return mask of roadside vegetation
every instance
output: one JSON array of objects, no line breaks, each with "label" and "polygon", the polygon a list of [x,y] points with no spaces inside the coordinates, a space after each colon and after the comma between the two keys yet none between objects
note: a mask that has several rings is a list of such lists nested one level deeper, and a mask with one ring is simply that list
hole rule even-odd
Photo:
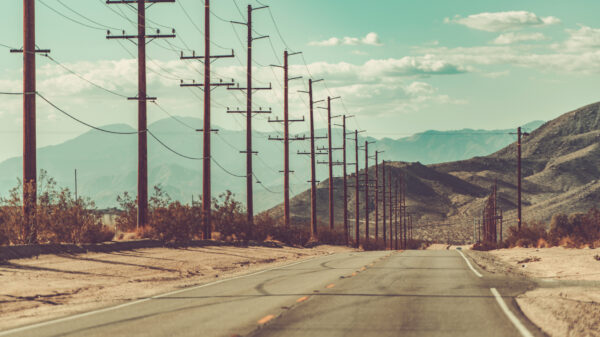
[{"label": "roadside vegetation", "polygon": [[525,223],[520,231],[514,226],[509,228],[508,237],[501,243],[482,242],[475,245],[473,249],[482,250],[490,250],[500,248],[511,248],[515,247],[536,248],[545,248],[559,246],[570,248],[600,248],[600,211],[594,208],[586,213],[575,213],[570,215],[562,214],[555,214],[549,223],[539,222],[535,222]]},{"label": "roadside vegetation", "polygon": [[[102,225],[101,213],[91,199],[80,197],[76,199],[68,188],[58,188],[56,181],[42,171],[38,180],[37,192],[38,196],[35,224],[33,228],[24,228],[22,193],[23,187],[21,182],[9,192],[8,196],[0,199],[0,245],[10,245],[40,243],[72,243],[76,244],[105,242],[115,239],[152,239],[167,242],[183,243],[202,238],[202,198],[191,205],[172,200],[160,186],[156,186],[149,201],[149,220],[146,226],[137,228],[137,200],[126,191],[117,197],[120,211],[115,220],[115,227]],[[211,201],[212,211],[212,237],[217,240],[246,243],[253,241],[278,241],[289,245],[304,246],[312,243],[308,224],[300,223],[293,224],[288,228],[283,225],[283,219],[276,219],[265,213],[256,215],[254,224],[249,224],[246,219],[246,210],[243,204],[235,199],[234,194],[228,191]],[[319,227],[319,243],[338,245],[345,245],[343,233]]]}]

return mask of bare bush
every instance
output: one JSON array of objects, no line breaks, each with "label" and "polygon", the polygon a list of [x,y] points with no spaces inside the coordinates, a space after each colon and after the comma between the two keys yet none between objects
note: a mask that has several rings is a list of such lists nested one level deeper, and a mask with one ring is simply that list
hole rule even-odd
[{"label": "bare bush", "polygon": [[[2,226],[2,236],[6,244],[24,244],[37,242],[42,243],[94,243],[111,240],[115,233],[101,224],[101,220],[94,203],[90,199],[84,198],[75,199],[68,188],[59,189],[54,179],[48,176],[46,172],[42,170],[39,177],[37,190],[38,194],[37,203],[31,229],[25,222],[23,217],[21,191],[22,185],[19,181],[19,185],[11,190],[8,197],[0,199],[0,215]],[[26,185],[25,189],[33,188]]]}]

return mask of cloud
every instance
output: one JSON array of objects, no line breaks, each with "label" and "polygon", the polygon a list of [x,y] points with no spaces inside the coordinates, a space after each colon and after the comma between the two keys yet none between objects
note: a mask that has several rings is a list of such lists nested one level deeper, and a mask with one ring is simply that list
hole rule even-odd
[{"label": "cloud", "polygon": [[541,41],[547,39],[543,33],[517,33],[509,32],[511,33],[500,34],[493,42],[494,44],[501,45],[505,45],[512,44],[520,42],[529,41]]},{"label": "cloud", "polygon": [[517,30],[529,27],[553,25],[560,23],[559,19],[553,16],[543,17],[538,17],[535,13],[524,11],[508,11],[504,12],[487,12],[470,15],[466,17],[462,17],[458,15],[453,18],[445,18],[444,22],[459,24],[473,29],[491,32],[496,32],[513,30]]},{"label": "cloud", "polygon": [[586,26],[580,25],[580,27],[578,30],[568,29],[565,31],[569,34],[569,38],[561,45],[555,45],[554,47],[558,49],[565,49],[574,52],[586,50],[600,49],[600,29],[597,29]]},{"label": "cloud", "polygon": [[362,45],[381,46],[383,45],[380,41],[378,34],[373,32],[369,32],[366,36],[362,38],[352,37],[344,37],[342,38],[332,37],[326,40],[320,41],[315,41],[309,42],[309,45],[314,46],[329,46],[352,45],[350,46]]}]

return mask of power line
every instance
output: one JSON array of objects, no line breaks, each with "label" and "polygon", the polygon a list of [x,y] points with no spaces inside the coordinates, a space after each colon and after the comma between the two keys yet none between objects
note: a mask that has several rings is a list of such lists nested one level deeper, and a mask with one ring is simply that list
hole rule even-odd
[{"label": "power line", "polygon": [[90,22],[99,26],[105,27],[105,28],[118,30],[120,28],[111,27],[91,19],[74,10],[68,6],[64,4],[61,0],[55,0],[68,10],[86,20]]},{"label": "power line", "polygon": [[92,81],[87,79],[83,76],[77,73],[56,60],[47,54],[43,54],[43,55],[56,64],[70,73],[76,76],[86,82],[100,89],[109,93],[123,98],[127,98],[129,96],[123,95],[112,90],[106,88]]},{"label": "power line", "polygon": [[165,148],[169,150],[171,152],[181,157],[192,160],[203,160],[203,158],[201,157],[193,157],[182,154],[167,145],[157,137],[148,129],[146,129],[146,132],[159,143]]},{"label": "power line", "polygon": [[229,171],[222,166],[217,160],[212,157],[211,156],[211,160],[220,168],[225,172],[230,175],[236,177],[241,178],[245,178],[248,176],[244,175],[239,175],[235,174],[230,171]]},{"label": "power line", "polygon": [[90,25],[69,17],[48,5],[43,1],[42,0],[38,0],[41,4],[55,13],[64,18],[75,23],[80,25],[91,29],[100,30],[104,31],[106,29]]},{"label": "power line", "polygon": [[138,134],[138,132],[136,131],[127,132],[123,132],[108,130],[103,128],[97,127],[81,120],[68,113],[50,101],[38,92],[36,92],[37,97],[38,96],[47,103],[54,108],[60,112],[81,124],[82,124],[98,131],[100,131],[112,134],[127,135]]}]

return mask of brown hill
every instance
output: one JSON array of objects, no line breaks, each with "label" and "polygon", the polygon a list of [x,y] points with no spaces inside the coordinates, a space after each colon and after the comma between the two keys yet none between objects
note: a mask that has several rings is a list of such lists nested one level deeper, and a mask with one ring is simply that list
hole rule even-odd
[{"label": "brown hill", "polygon": [[[501,150],[486,157],[476,157],[468,160],[423,166],[419,163],[390,162],[389,167],[393,182],[405,176],[407,192],[407,206],[414,215],[416,236],[428,239],[458,242],[471,242],[473,235],[473,221],[480,218],[485,200],[493,185],[497,180],[499,202],[504,214],[504,228],[516,224],[516,144],[514,143]],[[600,103],[595,103],[567,113],[543,125],[523,139],[523,213],[525,221],[537,220],[548,221],[554,213],[584,212],[595,206],[600,198],[600,147],[598,143],[600,132]],[[300,224],[308,222],[310,211],[310,192],[306,191],[291,199],[291,210],[294,221]],[[328,217],[328,182],[324,181],[318,187],[318,214],[320,225],[326,225]],[[336,226],[341,227],[343,217],[342,178],[334,178]],[[350,219],[354,219],[355,193],[353,188],[349,188],[348,210]],[[371,188],[369,202],[371,227],[374,227],[374,194]],[[360,219],[364,219],[364,195],[362,190],[359,194]],[[281,205],[267,211],[276,216],[283,216],[283,209]],[[373,166],[369,168],[370,179],[375,179],[375,170]],[[351,176],[349,183],[355,182]]]}]

